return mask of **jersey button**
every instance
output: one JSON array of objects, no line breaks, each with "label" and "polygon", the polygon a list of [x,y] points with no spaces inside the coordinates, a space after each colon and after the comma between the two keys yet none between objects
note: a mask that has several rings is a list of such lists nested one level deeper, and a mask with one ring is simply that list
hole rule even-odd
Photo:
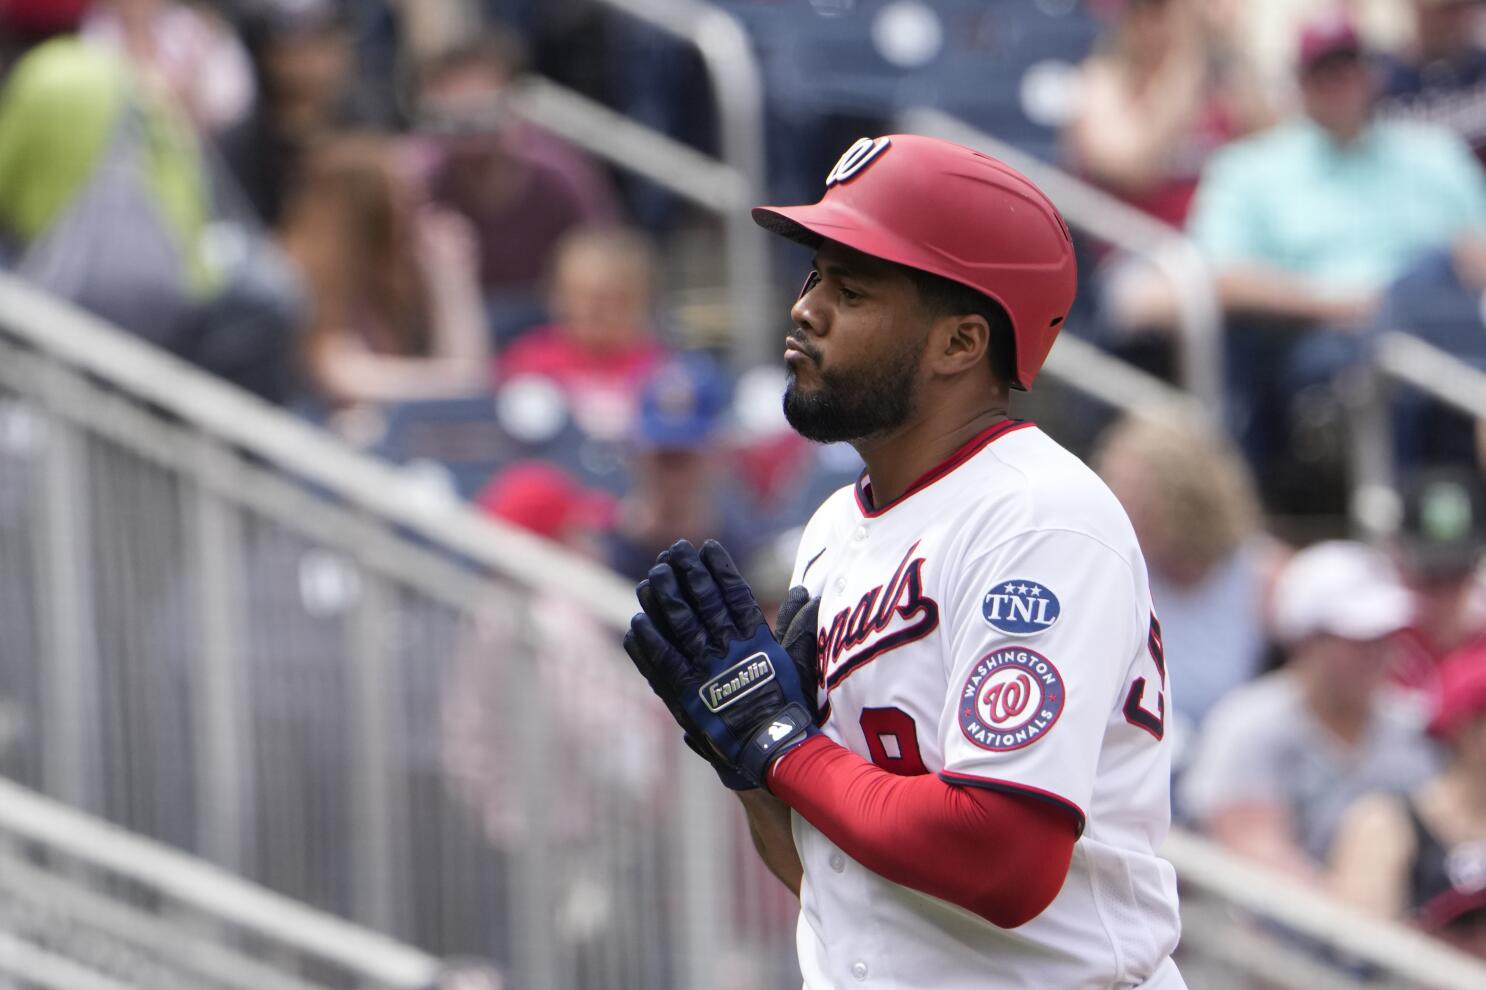
[{"label": "jersey button", "polygon": [[846,578],[844,576],[837,579],[834,586],[838,593],[843,592],[846,586],[847,582]]},{"label": "jersey button", "polygon": [[863,526],[859,526],[853,533],[853,540],[858,542],[866,540],[868,535],[867,529]]},{"label": "jersey button", "polygon": [[845,866],[845,856],[839,852],[832,854],[829,860],[829,864],[832,870],[838,873],[844,872]]},{"label": "jersey button", "polygon": [[851,968],[851,972],[854,978],[859,981],[864,981],[868,974],[868,967],[866,963],[861,961],[856,961]]}]

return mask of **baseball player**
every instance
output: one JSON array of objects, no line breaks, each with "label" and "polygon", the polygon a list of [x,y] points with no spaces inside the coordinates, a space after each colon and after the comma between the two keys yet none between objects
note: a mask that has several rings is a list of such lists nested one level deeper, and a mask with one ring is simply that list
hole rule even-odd
[{"label": "baseball player", "polygon": [[792,310],[785,411],[794,429],[816,442],[851,441],[867,464],[859,482],[830,496],[805,528],[776,638],[723,547],[673,545],[637,589],[641,605],[624,645],[685,730],[687,740],[742,797],[761,856],[802,901],[796,941],[806,988],[1184,988],[1170,955],[1180,935],[1174,869],[1156,854],[1169,825],[1168,678],[1142,554],[1123,510],[1095,474],[1031,423],[1008,418],[1009,390],[1030,388],[1075,297],[1074,261],[1067,227],[1042,192],[998,160],[941,140],[895,134],[856,142],[829,173],[823,198],[812,206],[755,208],[757,223],[815,249],[814,268]]}]

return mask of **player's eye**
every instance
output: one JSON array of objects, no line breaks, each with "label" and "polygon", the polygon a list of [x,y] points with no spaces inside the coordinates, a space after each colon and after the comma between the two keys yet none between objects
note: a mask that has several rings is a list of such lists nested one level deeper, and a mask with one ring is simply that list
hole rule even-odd
[{"label": "player's eye", "polygon": [[816,270],[811,270],[800,290],[797,299],[802,298],[816,286],[821,282],[821,274]]},{"label": "player's eye", "polygon": [[842,285],[839,290],[842,300],[849,303],[862,298],[862,293],[850,289]]}]

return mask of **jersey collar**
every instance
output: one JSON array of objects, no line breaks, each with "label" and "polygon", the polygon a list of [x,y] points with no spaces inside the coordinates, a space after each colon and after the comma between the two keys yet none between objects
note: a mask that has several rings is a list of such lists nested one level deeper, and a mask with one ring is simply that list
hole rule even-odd
[{"label": "jersey collar", "polygon": [[947,475],[995,440],[1009,433],[1036,425],[1031,421],[1008,419],[992,425],[961,446],[945,460],[916,479],[901,495],[884,505],[874,508],[870,507],[870,480],[864,468],[854,487],[856,503],[863,516],[867,518],[876,518]]}]

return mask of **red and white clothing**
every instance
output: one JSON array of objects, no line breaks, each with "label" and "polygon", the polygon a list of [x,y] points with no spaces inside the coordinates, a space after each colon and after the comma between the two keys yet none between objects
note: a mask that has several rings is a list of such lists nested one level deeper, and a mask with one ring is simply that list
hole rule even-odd
[{"label": "red and white clothing", "polygon": [[557,326],[547,325],[534,330],[517,340],[493,365],[502,384],[527,375],[546,377],[556,383],[570,402],[577,424],[589,434],[616,439],[626,434],[635,417],[641,391],[651,373],[662,364],[670,352],[658,342],[647,337],[620,348],[603,351],[584,346]]},{"label": "red and white clothing", "polygon": [[[803,532],[792,581],[821,596],[819,631],[825,736],[886,770],[905,775],[937,774],[946,784],[1029,796],[1061,807],[1080,829],[1066,881],[1046,911],[1016,929],[1001,928],[970,911],[885,879],[852,859],[796,812],[793,835],[805,870],[797,937],[806,990],[857,988],[1184,987],[1170,956],[1179,936],[1174,869],[1156,854],[1169,825],[1170,743],[1164,737],[1168,684],[1144,563],[1132,529],[1116,499],[1088,468],[1031,424],[1007,421],[988,429],[891,503],[873,508],[867,479],[828,498]],[[996,861],[998,834],[984,835],[985,859]]]}]

